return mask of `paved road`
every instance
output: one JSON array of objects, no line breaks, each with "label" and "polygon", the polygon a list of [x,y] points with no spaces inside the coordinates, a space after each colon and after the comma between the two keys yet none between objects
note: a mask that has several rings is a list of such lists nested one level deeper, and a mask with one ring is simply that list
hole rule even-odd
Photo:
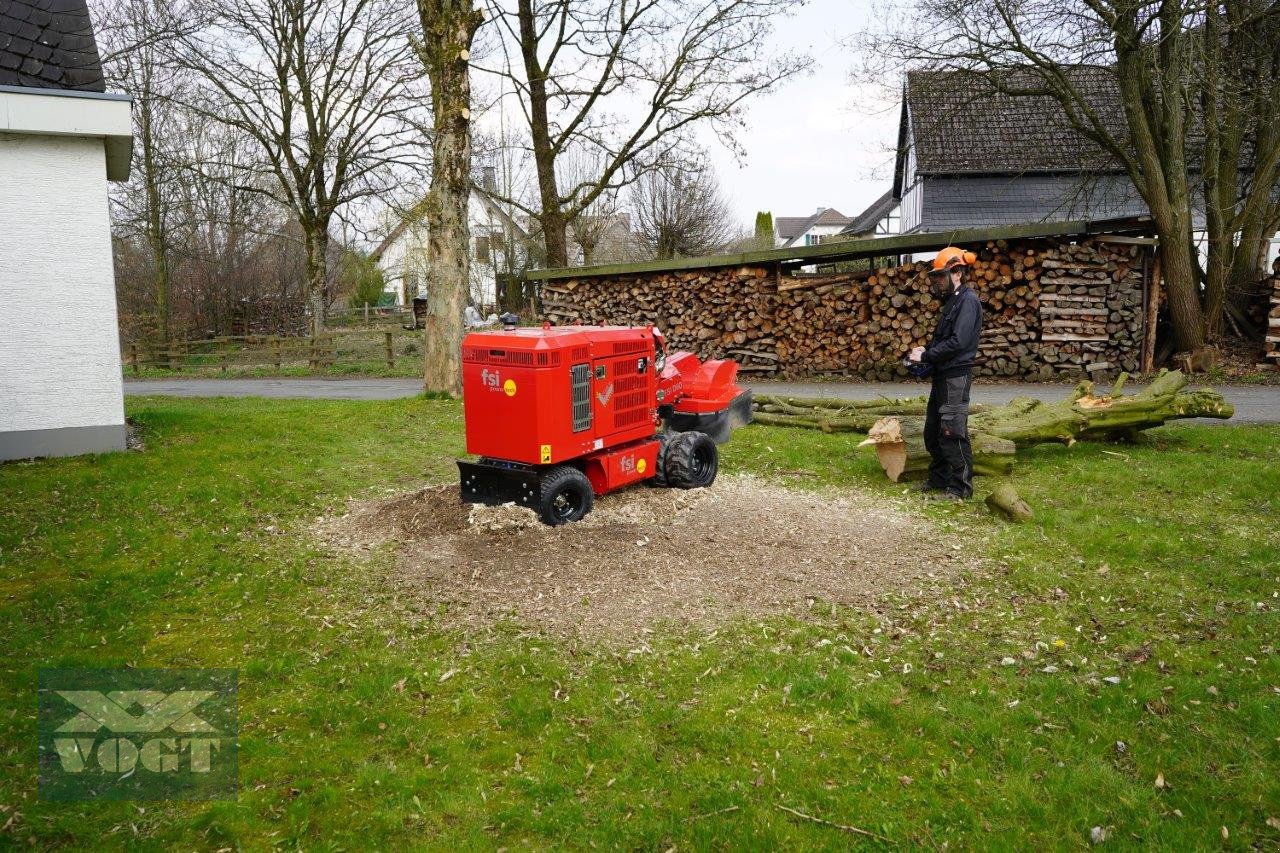
[{"label": "paved road", "polygon": [[[124,383],[126,395],[166,395],[196,397],[242,397],[386,400],[413,396],[421,391],[421,381],[413,378],[369,378],[347,379],[284,378],[280,379],[214,379],[128,380]],[[865,399],[877,396],[916,396],[928,391],[923,383],[846,383],[754,382],[747,385],[761,392],[810,396],[826,396],[850,399]],[[1280,423],[1280,386],[1217,386],[1236,407],[1234,422]],[[1053,400],[1062,396],[1070,389],[1065,385],[1003,383],[973,385],[972,397],[975,402],[1004,403],[1018,396],[1035,396]],[[1127,389],[1136,389],[1139,385],[1129,385]]]},{"label": "paved road", "polygon": [[389,400],[414,396],[422,391],[422,380],[412,378],[369,378],[335,379],[299,378],[256,379],[207,379],[125,380],[124,385],[126,395],[166,395],[188,397],[249,397],[371,400]]}]

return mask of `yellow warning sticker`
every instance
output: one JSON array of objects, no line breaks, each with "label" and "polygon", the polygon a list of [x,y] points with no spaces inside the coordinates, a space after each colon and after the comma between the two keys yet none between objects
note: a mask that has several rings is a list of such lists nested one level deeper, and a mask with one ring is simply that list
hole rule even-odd
[{"label": "yellow warning sticker", "polygon": [[647,464],[645,458],[640,458],[636,464],[636,469],[638,473],[643,474],[647,468]]},{"label": "yellow warning sticker", "polygon": [[503,385],[503,392],[509,397],[513,397],[517,392],[517,386],[514,380],[508,378]]},{"label": "yellow warning sticker", "polygon": [[550,463],[552,460],[552,456],[551,445],[547,444],[540,445],[540,457],[542,463]]}]

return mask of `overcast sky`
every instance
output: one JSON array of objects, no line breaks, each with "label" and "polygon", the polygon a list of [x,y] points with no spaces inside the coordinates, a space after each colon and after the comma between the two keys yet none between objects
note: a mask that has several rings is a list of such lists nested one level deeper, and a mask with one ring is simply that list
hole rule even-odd
[{"label": "overcast sky", "polygon": [[867,25],[872,14],[871,0],[811,0],[793,17],[778,24],[775,47],[810,53],[816,61],[813,75],[790,80],[775,93],[749,102],[746,130],[738,137],[746,155],[741,163],[721,145],[711,145],[711,156],[727,198],[745,227],[751,227],[757,210],[771,210],[774,217],[811,215],[819,207],[833,207],[848,216],[856,215],[890,187],[898,121],[898,99],[893,87],[859,87],[850,82],[849,73],[856,60],[844,41]]}]

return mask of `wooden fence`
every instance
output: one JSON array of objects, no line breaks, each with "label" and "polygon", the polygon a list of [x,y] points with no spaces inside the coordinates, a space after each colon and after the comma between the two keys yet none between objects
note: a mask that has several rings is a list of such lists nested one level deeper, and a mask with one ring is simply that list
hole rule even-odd
[{"label": "wooden fence", "polygon": [[278,370],[287,367],[329,368],[341,364],[368,367],[376,365],[395,370],[396,364],[421,358],[421,333],[402,329],[384,330],[338,330],[313,337],[252,336],[227,336],[196,340],[172,340],[166,345],[126,344],[123,355],[126,365],[136,375],[144,368],[156,368],[177,371],[218,369],[224,373],[234,367],[268,367]]},{"label": "wooden fence", "polygon": [[327,324],[334,327],[367,327],[392,325],[400,327],[407,326],[412,327],[414,323],[414,314],[412,308],[401,306],[375,307],[362,306],[335,310],[331,309],[326,315]]}]

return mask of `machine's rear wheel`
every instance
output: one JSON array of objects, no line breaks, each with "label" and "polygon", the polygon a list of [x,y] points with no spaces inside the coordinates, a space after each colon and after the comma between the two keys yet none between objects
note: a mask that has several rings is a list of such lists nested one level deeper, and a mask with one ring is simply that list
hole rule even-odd
[{"label": "machine's rear wheel", "polygon": [[669,447],[680,434],[664,430],[657,434],[659,445],[655,466],[655,476],[648,482],[657,487],[666,487],[670,485],[666,471],[666,460]]},{"label": "machine's rear wheel", "polygon": [[666,478],[670,486],[686,489],[710,486],[715,480],[718,470],[718,450],[713,440],[707,434],[699,432],[679,433],[667,447],[664,461]]},{"label": "machine's rear wheel", "polygon": [[583,472],[571,466],[560,466],[550,470],[542,477],[538,510],[541,520],[548,525],[557,526],[579,520],[589,513],[593,506],[593,492],[590,482]]}]

